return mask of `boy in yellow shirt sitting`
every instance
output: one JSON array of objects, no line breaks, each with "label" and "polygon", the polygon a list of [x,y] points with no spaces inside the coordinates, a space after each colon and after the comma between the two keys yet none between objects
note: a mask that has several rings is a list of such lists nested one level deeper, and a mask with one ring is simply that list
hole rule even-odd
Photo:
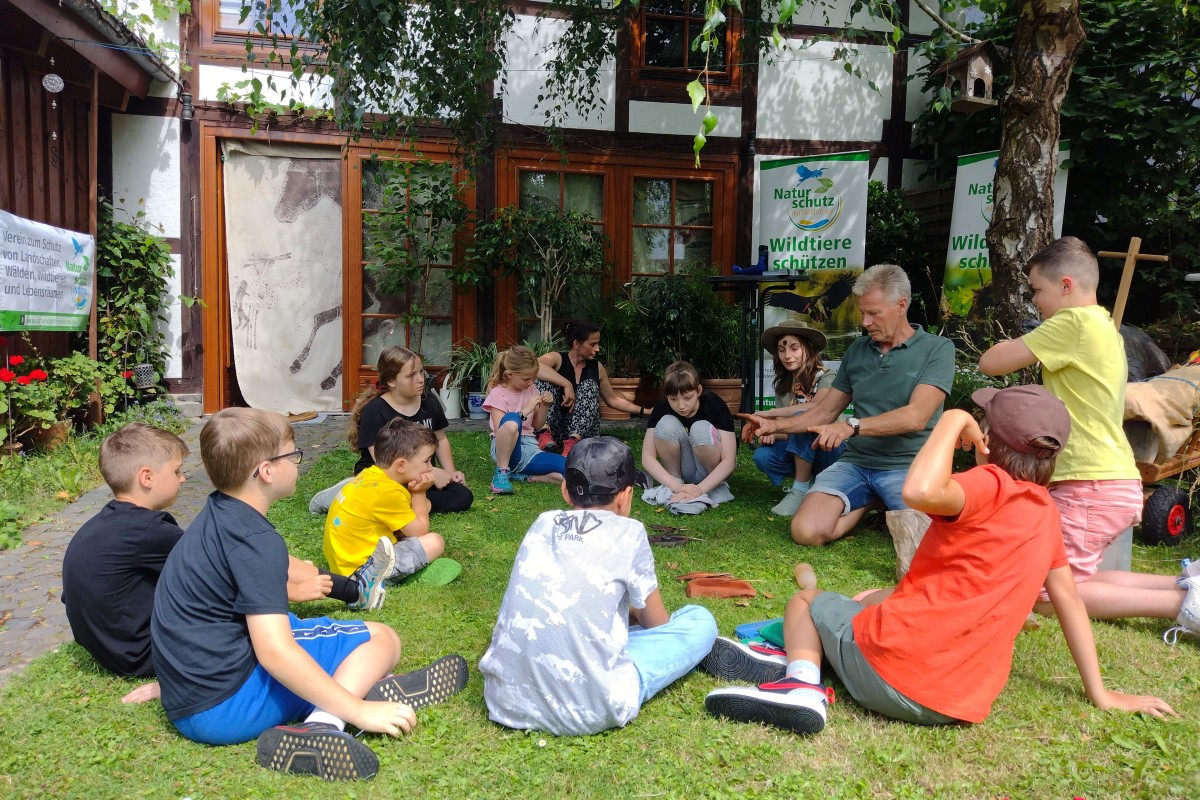
[{"label": "boy in yellow shirt sitting", "polygon": [[437,445],[436,435],[427,428],[397,417],[381,429],[375,443],[375,465],[364,470],[340,491],[329,509],[324,530],[324,552],[331,572],[340,575],[361,575],[370,597],[364,608],[377,609],[382,605],[385,594],[384,581],[398,581],[420,570],[443,553],[445,545],[442,536],[429,530],[430,503],[425,493],[433,484],[432,461]]}]

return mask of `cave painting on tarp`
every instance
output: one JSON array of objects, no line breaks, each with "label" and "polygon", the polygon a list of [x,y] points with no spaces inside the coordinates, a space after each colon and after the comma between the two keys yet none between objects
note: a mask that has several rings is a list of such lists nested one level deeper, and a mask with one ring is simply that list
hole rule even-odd
[{"label": "cave painting on tarp", "polygon": [[226,143],[223,181],[233,355],[240,392],[251,407],[287,413],[341,410],[342,336],[342,245],[341,160],[337,149],[280,146],[256,147],[256,143]]}]

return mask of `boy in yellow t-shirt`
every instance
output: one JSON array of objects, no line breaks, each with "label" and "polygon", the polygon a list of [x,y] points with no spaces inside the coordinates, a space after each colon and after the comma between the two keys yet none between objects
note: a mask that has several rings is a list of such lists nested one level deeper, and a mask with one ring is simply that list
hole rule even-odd
[{"label": "boy in yellow t-shirt", "polygon": [[[433,483],[432,461],[437,445],[436,435],[429,429],[397,417],[381,429],[375,443],[375,465],[364,470],[338,493],[328,512],[324,530],[324,552],[331,572],[342,575],[360,572],[377,581],[398,581],[416,572],[441,555],[445,545],[442,536],[429,530],[430,503],[425,493]],[[375,585],[370,588],[373,602],[367,607],[378,608],[383,598],[383,587]],[[373,568],[382,563],[388,567],[382,570]]]},{"label": "boy in yellow t-shirt", "polygon": [[[1122,426],[1128,370],[1123,339],[1097,298],[1098,262],[1085,243],[1074,237],[1062,237],[1035,255],[1027,265],[1033,300],[1045,322],[1025,336],[993,345],[980,359],[980,370],[989,375],[1002,375],[1041,362],[1043,385],[1066,405],[1071,419],[1071,436],[1057,460],[1049,490],[1060,512],[1064,542],[1079,594],[1092,618],[1107,619],[1142,616],[1177,620],[1182,631],[1200,636],[1200,599],[1184,607],[1189,587],[1200,586],[1200,563],[1188,566],[1179,578],[1111,570],[1098,571],[1104,549],[1125,530],[1140,521],[1143,499],[1141,479]],[[1035,607],[1040,614],[1051,612],[1045,596]]]}]

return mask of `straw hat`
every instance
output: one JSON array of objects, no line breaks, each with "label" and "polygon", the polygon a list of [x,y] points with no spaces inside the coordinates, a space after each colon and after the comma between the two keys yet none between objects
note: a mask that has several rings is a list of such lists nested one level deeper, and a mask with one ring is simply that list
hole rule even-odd
[{"label": "straw hat", "polygon": [[762,348],[772,354],[776,351],[779,338],[785,335],[792,335],[807,342],[817,353],[822,352],[826,346],[827,342],[825,335],[820,331],[799,320],[790,320],[766,329],[762,335],[760,340]]}]

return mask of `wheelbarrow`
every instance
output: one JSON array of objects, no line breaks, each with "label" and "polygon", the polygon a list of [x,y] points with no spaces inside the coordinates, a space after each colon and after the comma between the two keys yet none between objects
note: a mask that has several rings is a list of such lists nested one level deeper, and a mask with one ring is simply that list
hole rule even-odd
[{"label": "wheelbarrow", "polygon": [[1144,486],[1144,504],[1139,539],[1143,544],[1152,545],[1163,544],[1175,546],[1192,531],[1193,517],[1190,506],[1190,488],[1196,475],[1195,471],[1200,465],[1200,431],[1195,431],[1175,455],[1163,462],[1140,460],[1139,455],[1146,452],[1145,441],[1153,438],[1149,423],[1138,419],[1125,421],[1125,431],[1134,449],[1136,463]]}]

